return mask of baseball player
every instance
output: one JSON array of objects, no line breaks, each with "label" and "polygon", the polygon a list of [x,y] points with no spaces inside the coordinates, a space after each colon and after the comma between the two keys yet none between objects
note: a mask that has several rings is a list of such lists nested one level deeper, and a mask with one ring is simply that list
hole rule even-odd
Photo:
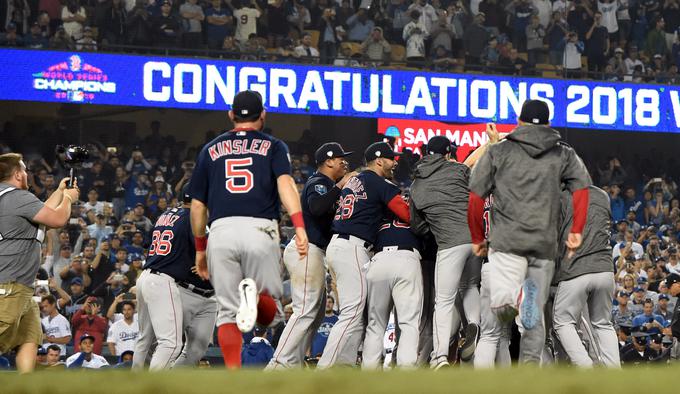
[{"label": "baseball player", "polygon": [[411,232],[408,224],[394,219],[383,224],[378,233],[374,247],[376,253],[370,262],[366,273],[367,289],[367,311],[368,319],[362,355],[362,368],[367,369],[376,369],[380,366],[383,352],[383,339],[392,308],[396,308],[397,325],[400,332],[396,359],[398,367],[415,367],[418,355],[419,326],[423,300],[423,282],[420,263],[421,241]]},{"label": "baseball player", "polygon": [[592,185],[588,190],[588,202],[587,223],[583,231],[583,244],[572,257],[567,257],[564,243],[572,226],[572,198],[570,193],[563,191],[561,206],[562,224],[560,228],[561,252],[557,261],[557,276],[558,286],[554,303],[554,329],[565,351],[574,365],[587,368],[592,367],[593,363],[577,332],[577,327],[586,308],[596,345],[599,349],[602,365],[619,368],[620,362],[617,336],[612,324],[612,298],[616,289],[609,238],[611,226],[611,209],[609,197],[606,192]]},{"label": "baseball player", "polygon": [[348,180],[341,192],[338,209],[334,218],[332,229],[334,234],[327,248],[327,262],[336,282],[339,308],[340,312],[339,319],[332,329],[322,356],[318,363],[318,368],[324,369],[337,364],[355,365],[361,340],[364,321],[363,313],[367,295],[365,274],[366,264],[370,259],[369,251],[375,239],[387,211],[391,211],[402,221],[408,223],[410,219],[407,203],[401,198],[400,189],[385,178],[391,178],[397,163],[395,159],[396,154],[390,145],[384,142],[377,142],[370,145],[364,152],[367,169]]},{"label": "baseball player", "polygon": [[293,313],[281,335],[277,348],[267,369],[271,369],[301,365],[305,354],[324,315],[325,299],[325,249],[331,239],[331,227],[340,193],[349,178],[357,173],[346,174],[348,163],[343,159],[353,153],[344,151],[340,144],[331,142],[322,145],[315,153],[317,171],[308,180],[302,192],[301,199],[302,211],[309,240],[309,250],[306,258],[300,259],[294,239],[287,245],[283,255],[284,263],[290,275],[292,287],[292,303]]},{"label": "baseball player", "polygon": [[[192,270],[194,264],[195,252],[194,242],[190,226],[190,199],[185,188],[182,207],[169,209],[159,217],[152,231],[152,239],[144,269],[137,282],[138,320],[140,334],[134,350],[133,368],[142,368],[154,342],[158,343],[151,359],[150,369],[155,370],[171,368],[175,363],[182,365],[194,365],[205,354],[212,334],[216,311],[216,301],[209,299],[215,294],[210,283],[199,278]],[[183,347],[182,336],[184,332],[186,339]]]},{"label": "baseball player", "polygon": [[425,222],[437,241],[438,249],[435,265],[435,300],[433,322],[433,350],[430,361],[432,368],[438,369],[448,365],[449,344],[455,328],[461,322],[455,307],[455,301],[461,282],[461,276],[468,265],[468,280],[477,280],[468,289],[477,300],[471,307],[465,309],[468,322],[464,351],[467,359],[471,358],[479,331],[480,314],[478,289],[480,264],[479,258],[473,254],[467,224],[467,210],[469,167],[464,164],[451,159],[451,141],[444,136],[435,136],[428,141],[427,148],[428,155],[417,164],[411,189],[411,213],[415,227],[421,228],[419,222]]},{"label": "baseball player", "polygon": [[493,193],[494,203],[492,208],[488,255],[490,262],[490,306],[502,322],[510,322],[519,312],[524,330],[521,340],[520,361],[539,363],[545,342],[545,329],[543,311],[554,269],[558,239],[556,223],[559,218],[561,182],[574,194],[574,220],[566,243],[571,252],[581,245],[588,204],[588,190],[591,180],[583,163],[573,150],[561,142],[559,133],[549,127],[549,107],[544,101],[529,100],[524,103],[519,119],[519,126],[501,142],[490,146],[474,167],[471,174],[468,219],[475,254],[482,256],[487,254],[487,244],[484,238],[483,210],[484,198]]},{"label": "baseball player", "polygon": [[[278,224],[279,215],[279,197],[295,226],[295,243],[300,259],[307,255],[308,243],[299,196],[291,171],[290,158],[285,143],[260,131],[264,127],[266,114],[260,94],[253,91],[242,91],[235,96],[229,116],[236,126],[233,130],[225,132],[204,146],[198,155],[190,186],[192,200],[191,211],[191,222],[196,244],[196,266],[198,274],[205,279],[211,278],[219,305],[217,321],[219,342],[227,368],[240,368],[241,362],[242,332],[251,332],[256,322],[266,327],[274,320],[277,309],[274,299],[282,296],[282,289]],[[210,226],[210,243],[206,236],[206,225]]]}]

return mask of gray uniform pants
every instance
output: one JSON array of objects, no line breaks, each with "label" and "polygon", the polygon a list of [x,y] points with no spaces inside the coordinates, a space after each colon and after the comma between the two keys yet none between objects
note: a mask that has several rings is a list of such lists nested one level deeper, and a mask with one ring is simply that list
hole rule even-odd
[{"label": "gray uniform pants", "polygon": [[481,311],[480,338],[475,351],[474,360],[474,367],[478,369],[485,368],[491,368],[495,366],[508,367],[511,365],[511,358],[509,348],[511,332],[510,324],[502,324],[490,308],[490,295],[492,291],[490,287],[490,281],[491,261],[482,265],[481,274],[481,289],[480,293],[481,303]]},{"label": "gray uniform pants", "polygon": [[538,318],[538,323],[531,329],[523,329],[520,345],[520,362],[540,364],[545,342],[546,333],[543,309],[549,294],[550,283],[552,279],[554,270],[554,262],[550,260],[540,259],[501,252],[490,249],[488,258],[492,264],[490,268],[490,292],[491,309],[494,310],[509,305],[517,308],[517,302],[520,291],[526,280],[532,280],[537,289],[536,303]]},{"label": "gray uniform pants", "polygon": [[[435,266],[435,302],[433,320],[433,350],[431,358],[431,365],[436,365],[441,362],[447,360],[449,351],[449,341],[453,334],[455,320],[461,321],[455,309],[455,302],[464,269],[468,261],[478,258],[472,253],[472,244],[466,244],[438,251]],[[476,323],[480,322],[478,317]]]},{"label": "gray uniform pants", "polygon": [[282,269],[280,259],[280,241],[277,222],[273,220],[249,217],[228,217],[215,220],[210,227],[210,234],[207,250],[208,268],[218,304],[217,326],[229,323],[235,323],[240,300],[238,288],[239,282],[246,277],[254,280],[260,293],[265,291],[275,299],[281,298],[283,291],[281,276]]},{"label": "gray uniform pants", "polygon": [[183,330],[185,338],[184,345],[181,354],[175,362],[174,366],[196,366],[205,355],[212,338],[217,314],[217,303],[214,297],[208,298],[196,294],[185,288],[178,286],[182,302],[183,316]]},{"label": "gray uniform pants", "polygon": [[283,259],[290,276],[293,314],[290,318],[281,335],[274,355],[266,369],[270,370],[283,367],[287,368],[295,366],[301,366],[306,350],[311,346],[311,342],[325,314],[325,252],[315,245],[310,243],[307,257],[301,260],[293,238],[285,248]]},{"label": "gray uniform pants", "polygon": [[182,302],[179,289],[172,277],[164,274],[153,274],[148,270],[144,270],[136,282],[136,289],[138,321],[140,334],[135,347],[133,358],[133,368],[143,368],[147,357],[153,344],[158,342],[150,363],[150,370],[169,369],[182,350],[182,337],[183,319]]},{"label": "gray uniform pants", "polygon": [[613,272],[602,272],[582,275],[559,283],[554,304],[554,329],[563,347],[573,364],[582,367],[588,368],[593,366],[593,362],[582,342],[577,332],[577,326],[580,322],[584,309],[587,308],[594,337],[603,365],[616,368],[620,367],[620,362],[617,336],[611,321],[612,299],[616,286]]},{"label": "gray uniform pants", "polygon": [[367,294],[365,273],[370,257],[369,251],[364,247],[364,241],[355,237],[345,240],[334,235],[327,249],[326,259],[330,270],[335,279],[340,313],[338,320],[331,330],[323,353],[318,363],[318,368],[322,369],[330,367],[336,364],[355,365],[364,327],[364,319],[363,315]]},{"label": "gray uniform pants", "polygon": [[392,308],[396,308],[396,321],[399,333],[397,359],[397,367],[415,367],[418,354],[419,327],[423,298],[423,284],[420,263],[420,255],[418,251],[399,250],[395,247],[388,247],[374,256],[369,265],[366,276],[368,291],[367,305],[368,315],[368,320],[362,355],[363,361],[362,368],[375,369],[380,366],[383,352],[383,341]]}]

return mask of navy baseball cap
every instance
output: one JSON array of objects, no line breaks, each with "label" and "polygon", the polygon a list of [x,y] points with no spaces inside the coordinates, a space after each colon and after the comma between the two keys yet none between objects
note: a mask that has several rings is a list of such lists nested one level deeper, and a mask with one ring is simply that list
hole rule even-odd
[{"label": "navy baseball cap", "polygon": [[435,154],[439,154],[444,155],[452,153],[452,143],[447,137],[443,136],[434,136],[428,141],[427,146],[427,151],[429,155]]},{"label": "navy baseball cap", "polygon": [[643,288],[639,287],[635,287],[633,290],[633,292],[644,292],[645,290]]},{"label": "navy baseball cap", "polygon": [[637,284],[645,284],[647,283],[647,279],[646,278],[641,276],[637,280]]},{"label": "navy baseball cap", "polygon": [[83,281],[80,277],[76,277],[71,280],[70,285],[72,285],[76,284],[81,286],[83,285]]},{"label": "navy baseball cap", "polygon": [[675,273],[668,275],[665,280],[666,287],[670,289],[670,288],[673,284],[678,283],[680,282],[680,275],[679,275]]},{"label": "navy baseball cap", "polygon": [[130,262],[143,260],[141,254],[137,253],[132,253],[127,257],[127,261]]},{"label": "navy baseball cap", "polygon": [[364,153],[366,162],[368,163],[379,158],[386,158],[394,160],[395,157],[400,155],[400,153],[396,153],[388,143],[384,142],[376,142],[368,146]]},{"label": "navy baseball cap", "polygon": [[668,295],[664,294],[660,294],[658,297],[659,300],[665,299],[666,300],[670,300],[670,297]]},{"label": "navy baseball cap", "polygon": [[47,355],[47,349],[42,347],[39,347],[37,351],[37,355]]},{"label": "navy baseball cap", "polygon": [[246,90],[238,93],[234,98],[232,106],[232,110],[236,118],[246,120],[253,120],[257,119],[264,109],[262,97],[260,93],[252,90]]},{"label": "navy baseball cap", "polygon": [[88,333],[84,333],[84,334],[80,336],[79,342],[81,343],[86,339],[93,339],[91,340],[95,341],[95,337]]},{"label": "navy baseball cap", "polygon": [[186,204],[190,204],[192,200],[192,199],[189,192],[190,188],[189,189],[189,184],[186,184],[182,189],[182,202]]},{"label": "navy baseball cap", "polygon": [[316,150],[315,155],[315,160],[317,165],[319,165],[325,161],[325,160],[337,158],[344,158],[354,153],[352,151],[346,152],[339,143],[334,142],[330,142],[324,144]]},{"label": "navy baseball cap", "polygon": [[618,297],[629,297],[629,294],[625,291],[619,291],[618,293]]},{"label": "navy baseball cap", "polygon": [[545,125],[549,124],[549,119],[550,115],[549,108],[546,102],[539,100],[528,100],[524,102],[522,107],[519,119],[524,122],[527,123],[539,125]]}]

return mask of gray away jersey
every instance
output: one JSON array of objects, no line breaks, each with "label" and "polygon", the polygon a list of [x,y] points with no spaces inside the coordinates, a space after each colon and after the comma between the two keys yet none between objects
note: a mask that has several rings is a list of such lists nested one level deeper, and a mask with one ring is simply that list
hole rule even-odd
[{"label": "gray away jersey", "polygon": [[[4,239],[0,241],[0,283],[15,281],[27,286],[32,287],[40,265],[41,244],[36,239],[40,226],[31,221],[44,205],[36,196],[25,190],[18,189],[6,193],[0,199],[0,233]],[[0,192],[11,186],[0,182]]]}]

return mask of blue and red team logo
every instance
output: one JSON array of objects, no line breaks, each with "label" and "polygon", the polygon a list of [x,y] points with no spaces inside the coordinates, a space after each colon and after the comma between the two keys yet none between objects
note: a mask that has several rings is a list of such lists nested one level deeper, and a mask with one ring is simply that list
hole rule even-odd
[{"label": "blue and red team logo", "polygon": [[37,90],[54,92],[54,97],[57,99],[83,103],[95,100],[95,94],[102,93],[115,94],[116,90],[116,83],[110,81],[108,75],[104,73],[101,69],[84,62],[80,55],[71,55],[66,61],[49,66],[45,71],[39,72],[33,74],[33,87]]}]

